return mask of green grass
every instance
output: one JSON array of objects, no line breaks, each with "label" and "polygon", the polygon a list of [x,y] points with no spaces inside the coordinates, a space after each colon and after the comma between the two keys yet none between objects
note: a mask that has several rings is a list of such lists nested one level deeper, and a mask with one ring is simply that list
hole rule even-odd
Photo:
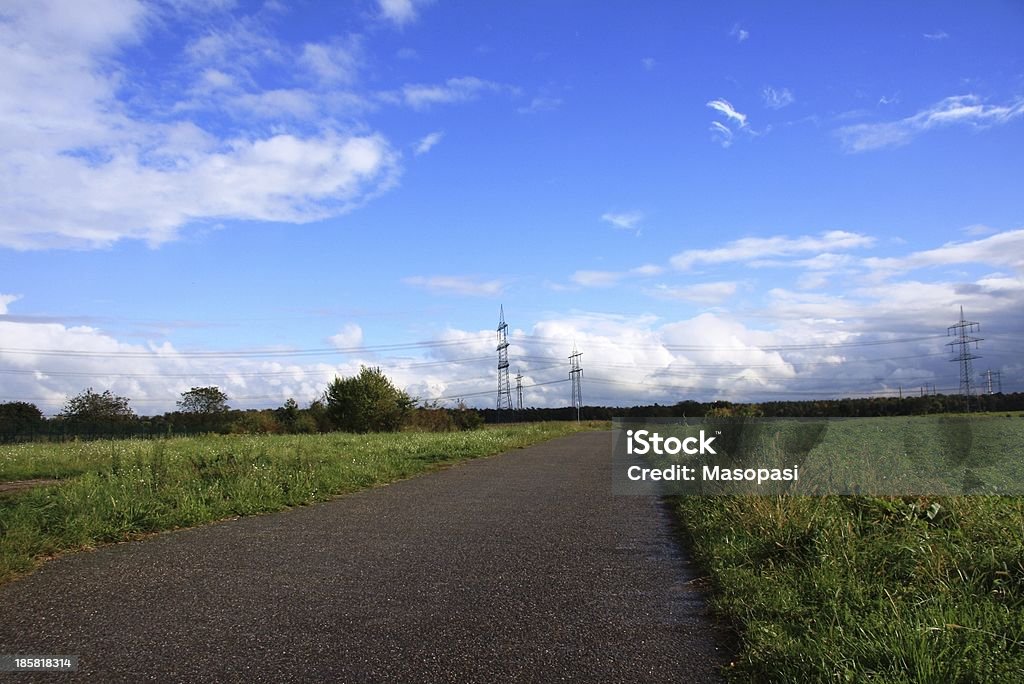
[{"label": "green grass", "polygon": [[463,460],[495,454],[597,426],[593,424],[541,423],[505,426],[455,433],[334,434],[291,436],[211,436],[157,440],[98,441],[0,446],[0,481],[34,478],[60,478],[59,484],[0,495],[0,583],[32,569],[41,558],[63,552],[119,541],[158,531],[193,526],[225,518],[279,510],[402,479]]},{"label": "green grass", "polygon": [[710,576],[714,609],[736,629],[741,650],[728,672],[734,682],[1024,682],[1024,497],[981,496],[885,498],[881,497],[691,496],[673,500],[693,552]]},{"label": "green grass", "polygon": [[824,439],[806,457],[808,472],[816,461],[828,463],[835,481],[823,483],[834,491],[867,468],[878,489],[908,487],[915,496],[687,496],[672,500],[690,545],[709,576],[714,609],[734,627],[739,639],[739,654],[728,672],[734,682],[1024,682],[1024,497],[995,495],[949,496],[923,495],[921,491],[943,492],[943,474],[960,483],[969,467],[973,492],[1020,491],[1024,420],[1002,416],[974,416],[971,430],[947,417],[858,419],[831,424]]}]

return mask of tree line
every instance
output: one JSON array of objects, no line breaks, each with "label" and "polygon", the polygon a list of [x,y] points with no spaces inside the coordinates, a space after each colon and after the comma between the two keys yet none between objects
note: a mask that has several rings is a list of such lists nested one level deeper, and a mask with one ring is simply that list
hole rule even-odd
[{"label": "tree line", "polygon": [[217,386],[194,387],[183,393],[176,403],[177,410],[154,416],[138,416],[130,405],[130,399],[106,390],[99,392],[90,387],[68,400],[58,415],[47,419],[37,406],[28,402],[0,402],[0,440],[48,439],[167,436],[211,433],[270,434],[306,434],[337,431],[361,433],[395,431],[405,429],[436,431],[466,430],[477,427],[484,421],[476,411],[462,407],[447,409],[419,402],[397,387],[377,368],[362,367],[357,375],[344,378],[336,377],[319,397],[304,408],[290,397],[278,408],[240,410],[229,407],[230,397]]},{"label": "tree line", "polygon": [[[417,400],[397,388],[379,368],[362,367],[356,376],[334,379],[318,398],[303,408],[292,398],[273,409],[231,409],[229,396],[217,386],[195,387],[181,394],[176,410],[153,416],[137,416],[128,398],[88,388],[67,401],[60,414],[47,419],[36,405],[26,402],[0,403],[0,441],[41,438],[165,436],[210,433],[280,434],[306,434],[339,431],[360,433],[405,430],[448,431],[472,429],[483,423],[527,422],[577,419],[576,408],[528,408],[519,410],[469,409],[464,406],[450,409]],[[606,421],[616,417],[682,417],[699,418],[709,415],[738,414],[768,417],[880,417],[962,412],[968,408],[962,395],[926,395],[901,398],[884,397],[794,401],[773,401],[748,404],[723,401],[702,402],[685,400],[666,405],[659,404],[624,407],[583,406],[578,414],[581,419]],[[1001,412],[1024,410],[1024,393],[974,395],[970,400],[970,411]]]}]

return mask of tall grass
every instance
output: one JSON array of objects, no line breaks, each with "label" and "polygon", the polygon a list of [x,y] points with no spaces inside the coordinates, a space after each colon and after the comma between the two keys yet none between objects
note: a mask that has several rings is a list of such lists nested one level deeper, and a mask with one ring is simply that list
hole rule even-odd
[{"label": "tall grass", "polygon": [[60,552],[126,539],[150,532],[192,526],[233,516],[253,514],[325,500],[337,495],[401,479],[465,459],[490,455],[592,427],[570,423],[538,423],[454,433],[339,434],[288,436],[211,436],[157,440],[133,440],[11,445],[0,447],[0,481],[27,478],[64,478],[58,485],[0,495],[0,582],[31,569],[40,558]]},{"label": "tall grass", "polygon": [[734,681],[795,682],[1024,682],[1024,499],[1017,497],[973,496],[939,498],[823,497],[682,497],[674,502],[697,557],[711,576],[715,609],[734,625],[741,639],[741,653],[729,671]]}]

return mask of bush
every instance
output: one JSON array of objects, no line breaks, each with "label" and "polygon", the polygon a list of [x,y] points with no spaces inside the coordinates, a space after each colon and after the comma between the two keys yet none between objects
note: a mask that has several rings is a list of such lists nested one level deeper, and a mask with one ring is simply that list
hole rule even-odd
[{"label": "bush", "polygon": [[368,368],[363,366],[358,375],[350,378],[337,378],[329,384],[324,394],[327,414],[334,428],[356,433],[377,432],[392,432],[398,430],[415,402],[407,393],[396,388],[379,368]]},{"label": "bush", "polygon": [[403,427],[408,430],[430,432],[452,432],[458,429],[451,415],[446,409],[430,407],[432,408],[417,408],[411,411],[407,416]]},{"label": "bush", "polygon": [[276,434],[282,432],[282,427],[271,410],[251,410],[243,413],[234,420],[230,427],[230,432],[234,434]]}]

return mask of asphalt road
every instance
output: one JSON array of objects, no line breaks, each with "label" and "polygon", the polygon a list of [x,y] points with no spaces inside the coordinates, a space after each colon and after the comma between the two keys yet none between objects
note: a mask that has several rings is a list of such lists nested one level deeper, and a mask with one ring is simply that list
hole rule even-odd
[{"label": "asphalt road", "polygon": [[717,666],[728,660],[728,642],[709,618],[690,563],[676,544],[670,514],[656,498],[611,496],[610,434],[580,434],[285,513],[244,518],[63,557],[0,589],[0,654],[78,655],[78,674],[0,674],[0,678],[21,681],[115,681],[560,682],[717,682]]}]

